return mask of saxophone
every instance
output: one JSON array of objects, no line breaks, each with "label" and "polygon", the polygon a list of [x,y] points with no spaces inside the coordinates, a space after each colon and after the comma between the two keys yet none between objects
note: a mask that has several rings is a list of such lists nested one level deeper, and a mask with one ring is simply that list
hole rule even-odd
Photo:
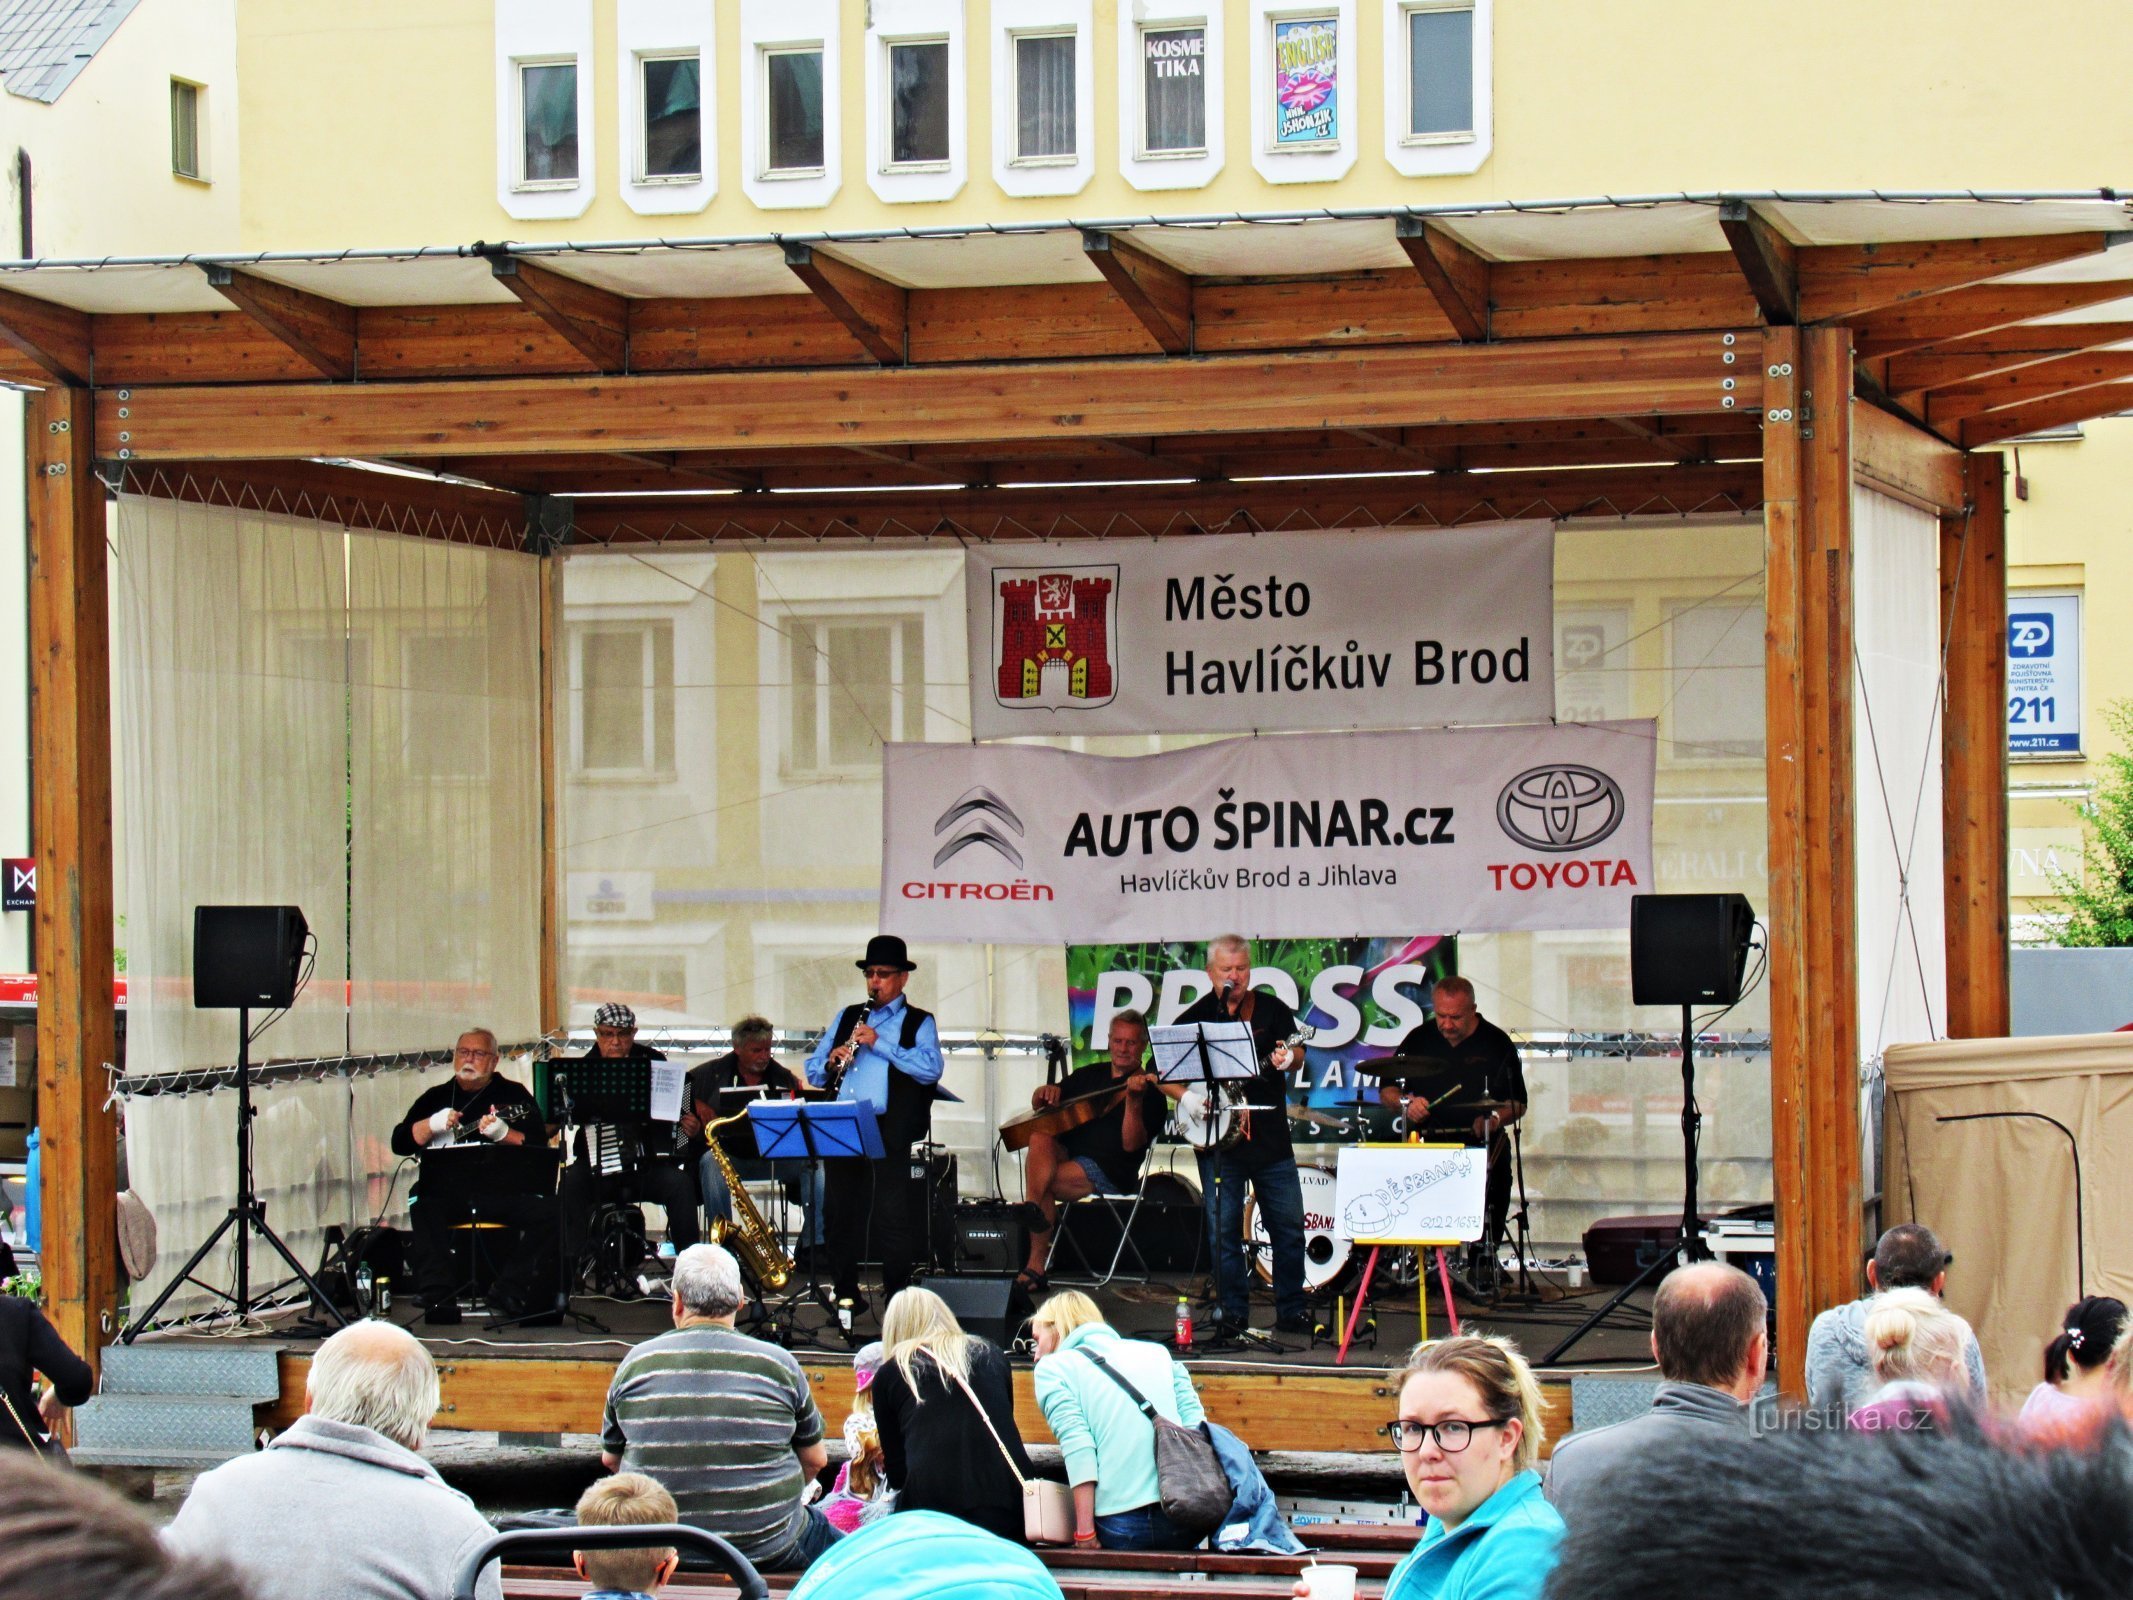
[{"label": "saxophone", "polygon": [[717,1139],[716,1131],[745,1117],[746,1110],[706,1124],[704,1131],[709,1149],[727,1185],[733,1219],[711,1221],[707,1230],[711,1241],[732,1251],[764,1290],[781,1291],[798,1269],[772,1230],[765,1223]]}]

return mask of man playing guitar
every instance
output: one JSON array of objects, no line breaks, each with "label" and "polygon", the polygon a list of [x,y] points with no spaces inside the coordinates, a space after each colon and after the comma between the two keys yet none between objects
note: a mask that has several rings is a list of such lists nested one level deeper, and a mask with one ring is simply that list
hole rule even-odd
[{"label": "man playing guitar", "polygon": [[1108,1060],[1083,1066],[1057,1084],[1041,1085],[1032,1096],[1032,1108],[1041,1111],[1062,1106],[1096,1114],[1064,1131],[1031,1131],[1025,1155],[1026,1203],[1023,1216],[1032,1236],[1028,1258],[1017,1280],[1033,1293],[1049,1288],[1043,1269],[1060,1203],[1099,1194],[1131,1194],[1137,1186],[1147,1151],[1168,1112],[1168,1101],[1154,1076],[1143,1069],[1148,1047],[1147,1023],[1140,1011],[1126,1010],[1112,1017],[1108,1035]]}]

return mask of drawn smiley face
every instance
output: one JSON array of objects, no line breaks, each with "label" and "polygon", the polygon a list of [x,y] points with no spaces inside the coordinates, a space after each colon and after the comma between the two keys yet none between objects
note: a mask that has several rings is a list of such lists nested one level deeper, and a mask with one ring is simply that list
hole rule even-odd
[{"label": "drawn smiley face", "polygon": [[1380,1195],[1364,1195],[1352,1200],[1344,1209],[1343,1215],[1352,1238],[1375,1238],[1386,1232],[1393,1224],[1393,1212],[1391,1207]]}]

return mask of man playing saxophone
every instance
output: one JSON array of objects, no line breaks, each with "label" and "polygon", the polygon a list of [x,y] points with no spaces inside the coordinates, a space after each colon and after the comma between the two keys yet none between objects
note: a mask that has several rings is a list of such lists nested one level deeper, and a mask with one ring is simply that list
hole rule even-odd
[{"label": "man playing saxophone", "polygon": [[[785,1181],[788,1193],[802,1193],[806,1216],[801,1248],[810,1248],[819,1241],[823,1207],[820,1168],[804,1162],[772,1162],[761,1159],[747,1108],[758,1100],[796,1098],[804,1089],[798,1077],[772,1057],[773,1025],[765,1018],[751,1014],[733,1025],[731,1052],[695,1068],[689,1075],[683,1115],[677,1127],[688,1141],[684,1154],[686,1168],[694,1172],[708,1223],[732,1223],[734,1207],[727,1171],[743,1183],[778,1178]],[[709,1145],[713,1138],[725,1159],[722,1164]]]}]

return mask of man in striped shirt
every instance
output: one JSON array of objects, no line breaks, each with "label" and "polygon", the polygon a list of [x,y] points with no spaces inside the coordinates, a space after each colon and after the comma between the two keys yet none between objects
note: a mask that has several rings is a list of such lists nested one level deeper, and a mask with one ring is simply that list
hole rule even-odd
[{"label": "man in striped shirt", "polygon": [[737,1332],[733,1323],[744,1296],[738,1263],[722,1246],[699,1243],[677,1256],[672,1278],[674,1330],[637,1345],[619,1366],[610,1386],[603,1426],[603,1463],[608,1469],[646,1473],[674,1496],[681,1521],[725,1538],[762,1571],[801,1571],[840,1536],[819,1509],[801,1504],[807,1485],[827,1464],[823,1422],[799,1363],[784,1349]]}]

